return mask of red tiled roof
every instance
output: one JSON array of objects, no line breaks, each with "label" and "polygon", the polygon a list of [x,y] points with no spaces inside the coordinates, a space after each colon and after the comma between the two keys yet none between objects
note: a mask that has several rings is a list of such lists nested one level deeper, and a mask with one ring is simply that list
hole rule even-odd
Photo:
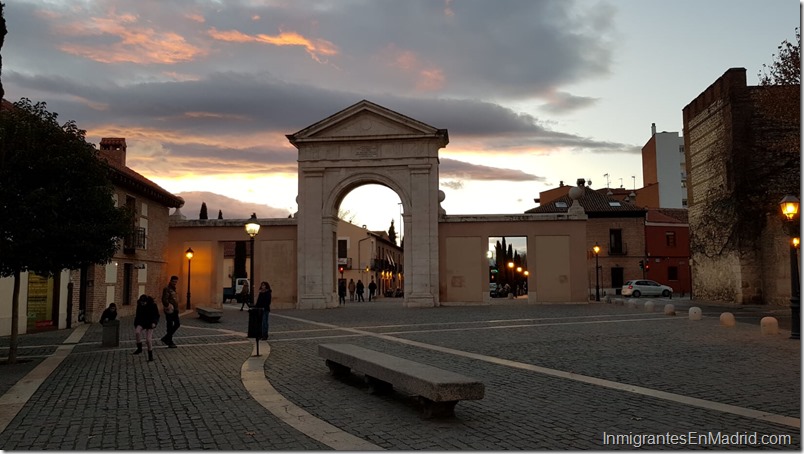
[{"label": "red tiled roof", "polygon": [[182,198],[174,195],[140,174],[128,167],[118,162],[103,150],[97,155],[107,163],[112,170],[111,179],[113,183],[137,192],[169,207],[179,207],[183,206],[184,202]]},{"label": "red tiled roof", "polygon": [[[646,210],[630,203],[609,197],[599,192],[588,187],[583,187],[584,194],[578,200],[587,215],[591,217],[643,217]],[[549,203],[526,211],[525,213],[566,213],[573,202],[569,195],[565,195]]]},{"label": "red tiled roof", "polygon": [[659,208],[658,212],[665,216],[667,216],[681,222],[681,223],[688,224],[688,208]]}]

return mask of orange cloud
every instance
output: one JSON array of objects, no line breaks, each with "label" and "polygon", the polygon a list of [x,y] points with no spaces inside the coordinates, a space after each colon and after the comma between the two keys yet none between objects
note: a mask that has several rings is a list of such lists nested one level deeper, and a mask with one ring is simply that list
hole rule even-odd
[{"label": "orange cloud", "polygon": [[423,91],[432,91],[440,89],[443,87],[445,78],[441,69],[424,69],[419,72],[419,78],[416,84],[416,89]]},{"label": "orange cloud", "polygon": [[339,54],[337,47],[332,42],[321,39],[309,39],[295,32],[281,32],[277,35],[269,35],[265,34],[249,35],[236,30],[222,31],[212,28],[208,33],[212,38],[222,41],[244,43],[250,42],[267,44],[278,46],[299,46],[305,48],[306,51],[316,62],[323,63],[321,56],[330,56]]},{"label": "orange cloud", "polygon": [[82,22],[75,22],[59,27],[60,34],[67,37],[116,36],[119,41],[109,44],[98,44],[90,45],[65,42],[60,45],[60,49],[64,52],[104,63],[170,64],[192,60],[207,54],[205,50],[187,43],[181,35],[173,32],[162,32],[149,28],[137,26],[138,18],[130,14],[121,14],[107,18],[91,17]]},{"label": "orange cloud", "polygon": [[425,67],[425,65],[413,51],[397,49],[395,45],[391,44],[385,48],[382,58],[389,59],[388,65],[411,74],[416,78],[415,83],[416,89],[422,91],[434,91],[442,88],[445,82],[445,77],[442,70],[434,67],[430,68]]},{"label": "orange cloud", "polygon": [[201,14],[193,13],[184,14],[186,18],[195,22],[201,23],[205,23],[205,19]]},{"label": "orange cloud", "polygon": [[218,134],[207,136],[187,134],[179,131],[144,127],[111,125],[101,125],[87,130],[87,136],[96,137],[124,137],[128,140],[136,141],[137,140],[155,142],[166,144],[197,145],[235,149],[244,149],[261,146],[265,146],[266,143],[274,144],[285,148],[294,149],[282,132],[263,132],[248,134],[238,132],[229,134]]},{"label": "orange cloud", "polygon": [[455,14],[453,9],[452,8],[452,0],[445,0],[444,12],[447,17],[453,17]]}]

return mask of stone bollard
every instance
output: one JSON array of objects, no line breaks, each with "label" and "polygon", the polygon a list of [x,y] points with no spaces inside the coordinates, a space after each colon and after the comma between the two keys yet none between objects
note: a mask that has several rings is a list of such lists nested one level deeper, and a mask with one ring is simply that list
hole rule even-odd
[{"label": "stone bollard", "polygon": [[725,312],[720,315],[720,325],[728,327],[732,327],[736,325],[736,323],[735,318],[733,314],[729,312]]},{"label": "stone bollard", "polygon": [[605,302],[606,304],[610,304],[612,303],[612,299],[611,297],[607,295],[605,298]]},{"label": "stone bollard", "polygon": [[623,299],[619,298],[617,298],[613,300],[613,304],[616,305],[620,305],[620,306],[624,304],[624,303]]},{"label": "stone bollard", "polygon": [[119,347],[119,332],[120,320],[112,320],[104,323],[102,329],[102,341],[101,343],[102,347]]},{"label": "stone bollard", "polygon": [[698,307],[691,307],[689,310],[689,320],[697,321],[702,319],[702,312],[700,308]]},{"label": "stone bollard", "polygon": [[760,322],[761,332],[762,335],[775,335],[779,334],[778,323],[777,319],[773,317],[763,317]]},{"label": "stone bollard", "polygon": [[636,299],[628,299],[627,303],[627,307],[632,308],[636,308],[638,307],[638,303]]},{"label": "stone bollard", "polygon": [[674,305],[672,304],[666,304],[664,307],[664,314],[670,316],[674,316],[676,315]]},{"label": "stone bollard", "polygon": [[653,312],[654,310],[655,303],[652,301],[647,301],[644,306],[644,309],[648,312]]}]

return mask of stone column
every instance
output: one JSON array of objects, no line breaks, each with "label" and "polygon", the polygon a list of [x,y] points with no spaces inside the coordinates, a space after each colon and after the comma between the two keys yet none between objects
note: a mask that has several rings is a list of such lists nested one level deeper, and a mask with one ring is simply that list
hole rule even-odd
[{"label": "stone column", "polygon": [[438,277],[438,210],[437,191],[433,190],[432,177],[432,165],[427,164],[409,166],[411,182],[411,211],[410,222],[406,216],[405,223],[405,231],[406,283],[405,306],[410,307],[431,307],[437,305]]},{"label": "stone column", "polygon": [[327,299],[325,292],[323,271],[324,261],[324,243],[322,235],[323,221],[320,207],[323,202],[323,168],[304,168],[300,166],[299,179],[299,200],[297,249],[299,258],[298,265],[298,296],[297,307],[301,309],[320,308],[326,307]]}]

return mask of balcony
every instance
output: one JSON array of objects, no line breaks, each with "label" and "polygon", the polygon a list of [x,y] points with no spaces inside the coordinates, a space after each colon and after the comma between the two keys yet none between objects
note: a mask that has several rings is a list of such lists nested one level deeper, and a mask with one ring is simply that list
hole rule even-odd
[{"label": "balcony", "polygon": [[622,256],[627,255],[627,243],[622,243],[620,244],[610,244],[608,248],[608,256]]},{"label": "balcony", "polygon": [[337,261],[338,266],[342,266],[347,270],[351,270],[352,268],[352,259],[353,258],[350,257],[346,258],[338,258]]},{"label": "balcony", "polygon": [[133,233],[129,235],[124,239],[123,248],[123,254],[135,254],[137,250],[142,250],[146,249],[146,228],[135,228]]}]

